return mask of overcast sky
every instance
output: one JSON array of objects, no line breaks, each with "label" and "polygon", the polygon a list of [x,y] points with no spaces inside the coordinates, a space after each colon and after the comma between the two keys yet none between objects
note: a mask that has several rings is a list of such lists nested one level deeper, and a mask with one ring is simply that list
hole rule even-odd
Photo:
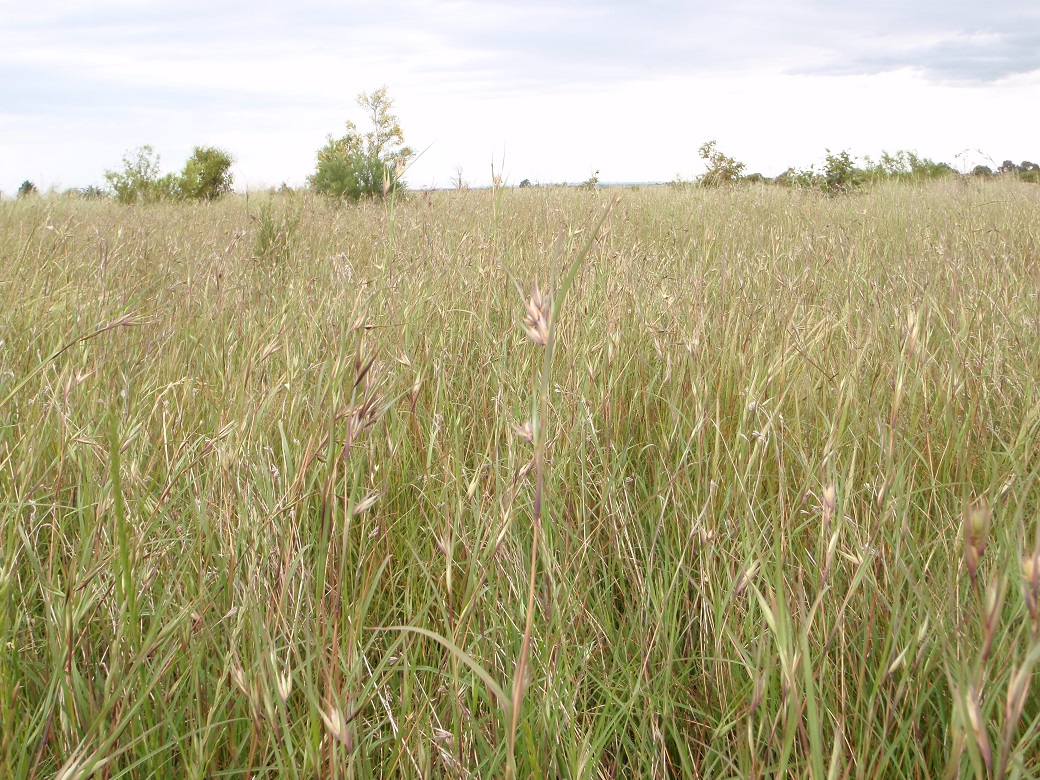
[{"label": "overcast sky", "polygon": [[460,165],[463,178],[476,185],[490,181],[492,160],[509,181],[581,181],[597,169],[603,181],[657,181],[696,176],[702,169],[696,147],[714,138],[722,151],[768,175],[821,162],[826,147],[860,156],[907,148],[962,168],[985,159],[1040,160],[1040,3],[1035,0],[729,0],[567,1],[528,0],[334,2],[330,0],[264,1],[0,0],[0,190],[10,196],[25,178],[43,188],[103,184],[103,170],[118,166],[123,153],[146,143],[156,147],[166,171],[179,169],[194,145],[217,145],[233,153],[237,188],[303,183],[327,134],[342,135],[345,120],[363,121],[355,96],[387,85],[410,146],[425,151],[406,177],[412,186],[449,186]]}]

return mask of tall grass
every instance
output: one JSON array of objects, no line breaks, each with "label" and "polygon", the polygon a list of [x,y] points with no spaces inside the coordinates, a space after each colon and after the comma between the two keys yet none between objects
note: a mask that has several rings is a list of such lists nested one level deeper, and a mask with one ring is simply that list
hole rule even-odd
[{"label": "tall grass", "polygon": [[[1031,682],[1039,653],[1037,602],[1040,591],[1040,189],[1020,184],[946,182],[923,188],[884,186],[844,199],[766,188],[626,191],[600,231],[606,193],[526,189],[409,195],[390,214],[376,203],[339,208],[305,196],[143,207],[33,198],[0,205],[0,777],[498,776],[909,777],[1035,777],[1040,771],[1040,697]],[[525,335],[574,271],[569,296],[550,316],[554,356]],[[516,294],[538,278],[541,304]]]}]

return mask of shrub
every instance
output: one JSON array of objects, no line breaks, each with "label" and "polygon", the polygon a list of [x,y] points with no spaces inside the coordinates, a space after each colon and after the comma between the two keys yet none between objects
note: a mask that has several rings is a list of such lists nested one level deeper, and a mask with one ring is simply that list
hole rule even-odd
[{"label": "shrub", "polygon": [[812,167],[803,170],[799,170],[793,167],[790,167],[773,179],[773,183],[788,187],[813,188],[819,186],[819,178]]},{"label": "shrub", "polygon": [[865,172],[855,166],[853,159],[847,151],[833,153],[827,148],[822,171],[818,173],[815,166],[800,170],[790,167],[771,181],[782,186],[816,189],[831,194],[841,194],[850,192],[861,185],[865,178]]},{"label": "shrub", "polygon": [[253,238],[253,256],[271,265],[284,263],[289,260],[296,245],[296,235],[300,220],[299,215],[286,212],[277,217],[269,204],[263,204],[256,215],[252,217],[256,224],[256,231]]},{"label": "shrub", "polygon": [[831,193],[838,194],[849,192],[862,184],[863,180],[863,172],[856,167],[848,151],[833,153],[827,148],[824,163],[822,179],[819,183],[822,188]]},{"label": "shrub", "polygon": [[894,153],[882,152],[880,159],[875,162],[868,157],[866,161],[866,172],[871,179],[920,180],[940,178],[957,174],[953,167],[947,163],[934,161],[928,158],[919,156],[915,151],[900,150]]},{"label": "shrub", "polygon": [[706,172],[700,177],[699,182],[705,186],[715,187],[738,181],[746,167],[744,163],[739,162],[717,150],[716,141],[712,140],[702,144],[698,151],[700,156],[705,162],[707,166]]},{"label": "shrub", "polygon": [[180,190],[178,177],[172,174],[160,175],[160,157],[150,145],[145,145],[123,156],[123,170],[106,170],[104,175],[111,191],[117,201],[124,204],[139,203],[152,203],[177,196]]},{"label": "shrub", "polygon": [[178,186],[181,197],[198,200],[214,200],[232,191],[233,178],[230,169],[234,161],[228,153],[215,147],[195,146],[191,157],[187,161],[179,179]]},{"label": "shrub", "polygon": [[593,191],[598,187],[599,181],[599,170],[595,170],[590,176],[590,177],[579,185],[583,189]]},{"label": "shrub", "polygon": [[80,197],[90,200],[100,200],[107,197],[105,191],[101,188],[95,185],[88,185],[88,186],[80,189],[79,192]]},{"label": "shrub", "polygon": [[1006,160],[998,167],[998,173],[1010,176],[1015,176],[1024,182],[1035,183],[1040,183],[1040,166],[1030,161],[1023,161],[1016,166],[1011,160]]},{"label": "shrub", "polygon": [[1024,160],[1019,166],[1020,170],[1019,177],[1023,181],[1031,183],[1040,184],[1040,166]]},{"label": "shrub", "polygon": [[26,180],[22,182],[17,191],[17,197],[22,198],[36,196],[39,194],[38,188],[36,186],[31,180]]},{"label": "shrub", "polygon": [[405,184],[399,179],[414,152],[404,144],[404,136],[397,117],[391,112],[393,103],[384,86],[370,94],[362,93],[357,97],[357,104],[366,110],[373,129],[362,135],[352,121],[346,123],[346,134],[339,138],[327,137],[327,143],[318,151],[316,171],[309,179],[310,186],[318,193],[338,198],[357,199],[367,196],[383,196]]}]

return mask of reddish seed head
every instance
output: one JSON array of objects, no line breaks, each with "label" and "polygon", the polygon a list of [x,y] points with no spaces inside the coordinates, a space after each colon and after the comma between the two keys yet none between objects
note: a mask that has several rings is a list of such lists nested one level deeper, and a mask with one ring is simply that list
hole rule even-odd
[{"label": "reddish seed head", "polygon": [[986,547],[991,514],[985,499],[981,499],[965,510],[962,520],[965,561],[971,581],[975,583],[977,568]]}]

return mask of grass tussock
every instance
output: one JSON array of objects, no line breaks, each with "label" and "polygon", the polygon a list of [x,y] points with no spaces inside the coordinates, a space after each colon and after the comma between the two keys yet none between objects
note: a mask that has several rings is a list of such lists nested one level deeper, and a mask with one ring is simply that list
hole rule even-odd
[{"label": "grass tussock", "polygon": [[1040,190],[1026,185],[949,182],[923,188],[879,187],[847,199],[761,187],[625,192],[601,227],[608,193],[526,189],[413,195],[394,206],[335,207],[306,196],[137,207],[32,199],[0,205],[0,777],[376,777],[380,776],[1035,777],[1040,771],[1040,690],[1033,680],[1040,652]]}]

